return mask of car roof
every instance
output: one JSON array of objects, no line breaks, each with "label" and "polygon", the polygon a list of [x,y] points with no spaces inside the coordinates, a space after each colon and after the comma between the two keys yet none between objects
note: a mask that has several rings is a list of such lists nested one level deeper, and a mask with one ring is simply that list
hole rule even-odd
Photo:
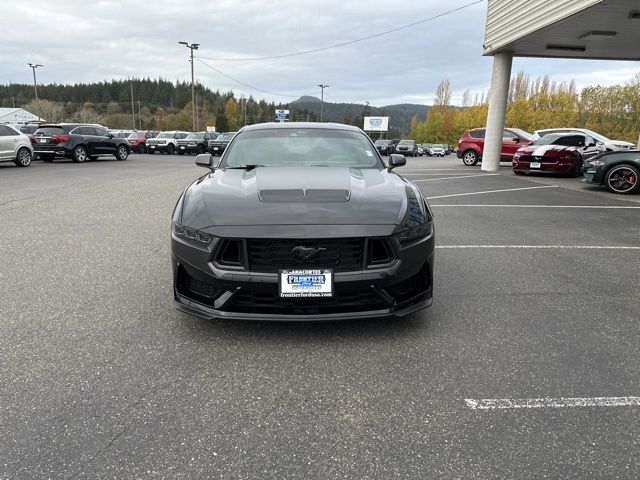
[{"label": "car roof", "polygon": [[354,126],[336,123],[301,122],[271,122],[267,123],[263,123],[245,126],[239,130],[242,131],[260,130],[279,129],[283,128],[288,129],[304,128],[313,129],[338,130],[352,131],[357,132],[362,132],[362,130]]}]

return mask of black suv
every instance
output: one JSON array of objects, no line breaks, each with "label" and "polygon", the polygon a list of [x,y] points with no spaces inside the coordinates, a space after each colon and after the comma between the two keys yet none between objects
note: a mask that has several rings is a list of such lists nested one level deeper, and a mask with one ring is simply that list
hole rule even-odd
[{"label": "black suv", "polygon": [[376,139],[374,144],[377,150],[379,151],[381,155],[386,155],[384,156],[390,155],[392,151],[391,140],[387,139],[378,139],[377,141]]},{"label": "black suv", "polygon": [[237,132],[226,132],[218,135],[215,139],[208,142],[208,150],[211,154],[216,155],[222,155],[231,140]]},{"label": "black suv", "polygon": [[207,132],[195,132],[190,134],[184,139],[178,140],[177,153],[181,155],[185,153],[195,153],[199,154],[204,153],[207,151],[209,145],[209,141],[213,140],[215,136]]},{"label": "black suv", "polygon": [[127,160],[130,150],[126,138],[118,138],[99,125],[75,124],[47,124],[40,127],[31,138],[35,153],[46,162],[51,162],[57,157],[63,157],[70,158],[75,162],[81,163],[87,160],[94,160],[101,156],[112,155],[118,160]]}]

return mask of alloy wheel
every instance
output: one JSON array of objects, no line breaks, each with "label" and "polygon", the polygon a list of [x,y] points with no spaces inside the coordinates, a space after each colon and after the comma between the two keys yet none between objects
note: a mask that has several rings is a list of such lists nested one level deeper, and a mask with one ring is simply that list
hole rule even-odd
[{"label": "alloy wheel", "polygon": [[28,149],[24,148],[19,151],[18,156],[18,160],[21,165],[25,167],[30,165],[32,160],[32,156],[30,151]]},{"label": "alloy wheel", "polygon": [[617,193],[628,193],[634,190],[638,184],[638,173],[633,168],[626,166],[620,166],[612,169],[607,175],[607,186],[613,191]]}]

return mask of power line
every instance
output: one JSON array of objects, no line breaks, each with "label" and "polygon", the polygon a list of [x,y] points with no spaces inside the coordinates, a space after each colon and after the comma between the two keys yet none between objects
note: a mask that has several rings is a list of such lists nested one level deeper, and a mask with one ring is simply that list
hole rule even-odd
[{"label": "power line", "polygon": [[217,61],[257,61],[279,59],[315,53],[331,49],[350,45],[386,35],[402,30],[407,29],[420,24],[431,21],[467,8],[480,3],[484,2],[484,0],[476,0],[462,6],[444,12],[431,17],[404,25],[385,31],[374,34],[349,41],[309,50],[271,56],[247,58],[223,58],[199,57],[199,60],[202,59]]},{"label": "power line", "polygon": [[201,59],[207,57],[193,57],[198,61],[216,72],[221,75],[235,82],[252,89],[271,95],[283,97],[296,98],[300,97],[302,95],[294,95],[271,92],[254,86],[239,80],[227,74],[207,63]]}]

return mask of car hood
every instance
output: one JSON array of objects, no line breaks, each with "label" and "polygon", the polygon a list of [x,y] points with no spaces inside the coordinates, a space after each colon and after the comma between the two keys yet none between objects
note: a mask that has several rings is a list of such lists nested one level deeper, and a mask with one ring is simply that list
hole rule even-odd
[{"label": "car hood", "polygon": [[578,147],[558,145],[528,145],[518,149],[518,153],[534,156],[542,156],[549,155],[553,156],[557,155],[561,152],[574,152],[580,149]]},{"label": "car hood", "polygon": [[386,170],[346,168],[316,167],[260,167],[250,171],[229,169],[219,170],[200,178],[185,191],[182,207],[182,224],[197,229],[214,226],[233,225],[239,226],[274,225],[396,225],[401,222],[407,209],[407,190],[418,189],[399,176]]}]

